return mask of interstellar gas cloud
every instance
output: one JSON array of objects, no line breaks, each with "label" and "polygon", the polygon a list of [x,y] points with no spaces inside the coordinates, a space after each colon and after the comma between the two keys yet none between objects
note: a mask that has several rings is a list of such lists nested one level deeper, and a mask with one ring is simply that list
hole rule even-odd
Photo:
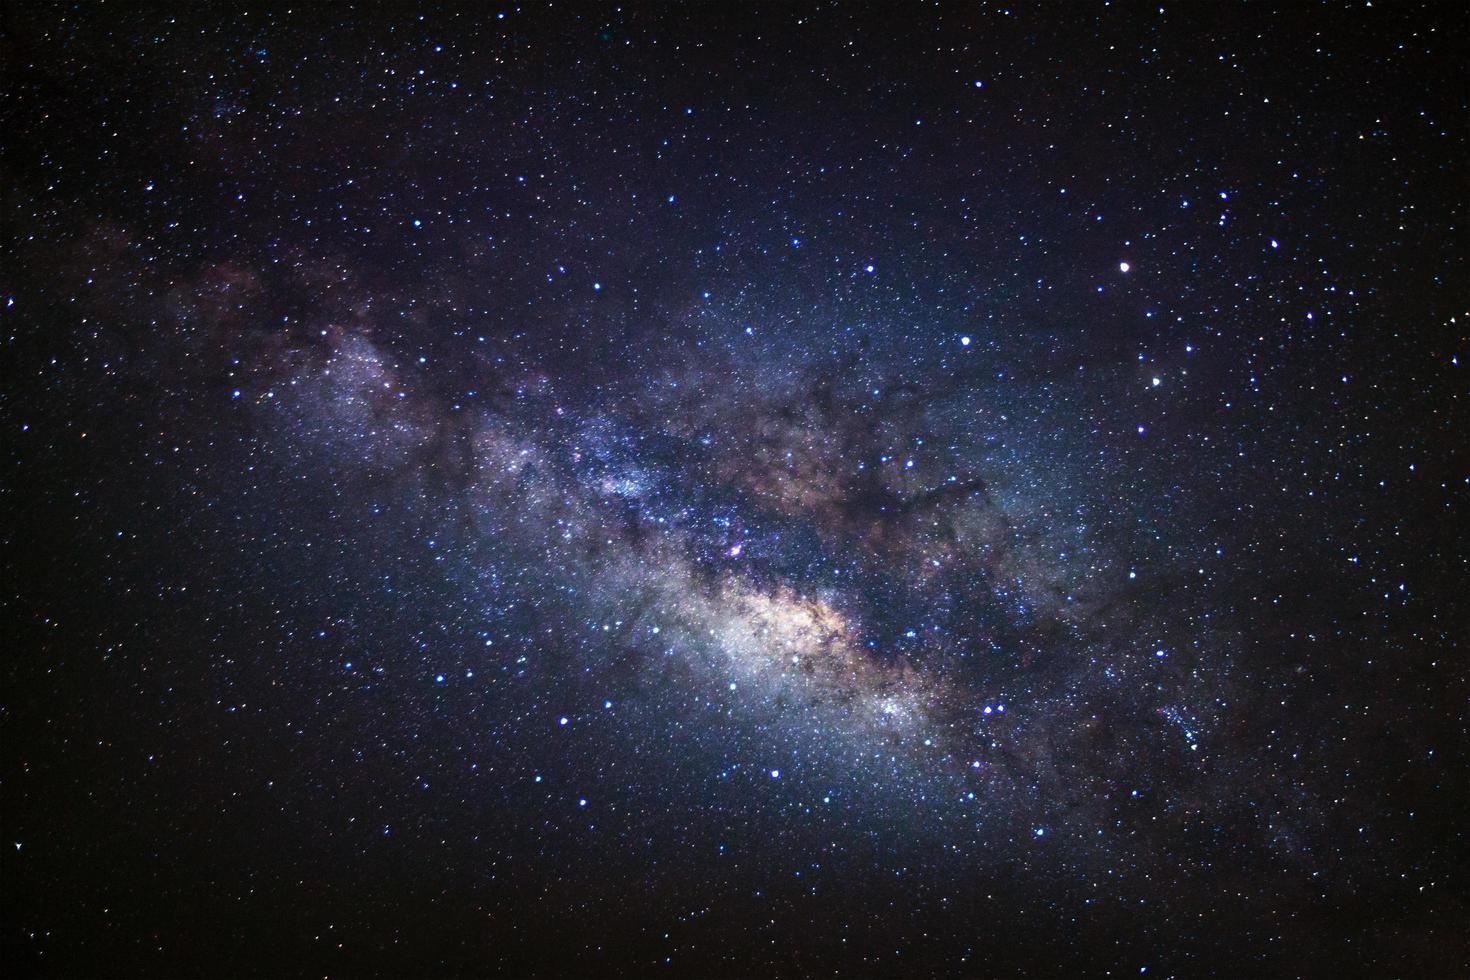
[{"label": "interstellar gas cloud", "polygon": [[463,8],[15,6],[3,15],[4,669],[0,700],[4,960],[18,975],[1027,976],[1453,975],[1466,970],[1466,494],[1465,15],[1431,6],[552,5]]}]

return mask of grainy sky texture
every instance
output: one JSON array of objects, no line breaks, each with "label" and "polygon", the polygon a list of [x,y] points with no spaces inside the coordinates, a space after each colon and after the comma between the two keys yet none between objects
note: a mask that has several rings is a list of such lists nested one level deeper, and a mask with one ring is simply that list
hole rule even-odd
[{"label": "grainy sky texture", "polygon": [[1081,4],[295,5],[8,4],[0,14],[0,433],[0,622],[0,936],[8,971],[35,976],[1451,976],[1467,964],[1467,463],[1466,15],[1449,4]]}]

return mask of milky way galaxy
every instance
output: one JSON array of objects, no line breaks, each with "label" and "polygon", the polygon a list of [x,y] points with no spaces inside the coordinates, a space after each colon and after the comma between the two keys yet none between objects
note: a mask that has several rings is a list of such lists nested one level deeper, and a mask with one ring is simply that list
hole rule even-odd
[{"label": "milky way galaxy", "polygon": [[699,5],[267,9],[19,6],[5,13],[3,204],[5,662],[0,702],[4,957],[24,976],[1031,976],[1450,975],[1466,970],[1465,713],[1466,460],[1463,15],[1431,9],[1104,6],[1058,8]]}]

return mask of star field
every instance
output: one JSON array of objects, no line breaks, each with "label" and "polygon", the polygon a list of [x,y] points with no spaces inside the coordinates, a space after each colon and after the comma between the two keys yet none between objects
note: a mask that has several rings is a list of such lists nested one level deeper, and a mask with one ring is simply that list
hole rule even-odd
[{"label": "star field", "polygon": [[4,651],[0,679],[0,951],[18,976],[1442,976],[1466,970],[1467,461],[1466,16],[1436,5],[822,5],[422,7],[15,6],[5,11],[0,292]]}]

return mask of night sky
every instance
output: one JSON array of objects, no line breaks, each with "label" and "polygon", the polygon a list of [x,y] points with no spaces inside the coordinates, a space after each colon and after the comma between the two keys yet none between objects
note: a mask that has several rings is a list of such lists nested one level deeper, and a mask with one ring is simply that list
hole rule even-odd
[{"label": "night sky", "polygon": [[1470,289],[1466,237],[1469,18],[1454,5],[714,4],[432,7],[9,5],[0,13],[0,433],[0,963],[18,976],[406,976],[1446,976],[1470,970],[1467,530],[1470,526]]}]

